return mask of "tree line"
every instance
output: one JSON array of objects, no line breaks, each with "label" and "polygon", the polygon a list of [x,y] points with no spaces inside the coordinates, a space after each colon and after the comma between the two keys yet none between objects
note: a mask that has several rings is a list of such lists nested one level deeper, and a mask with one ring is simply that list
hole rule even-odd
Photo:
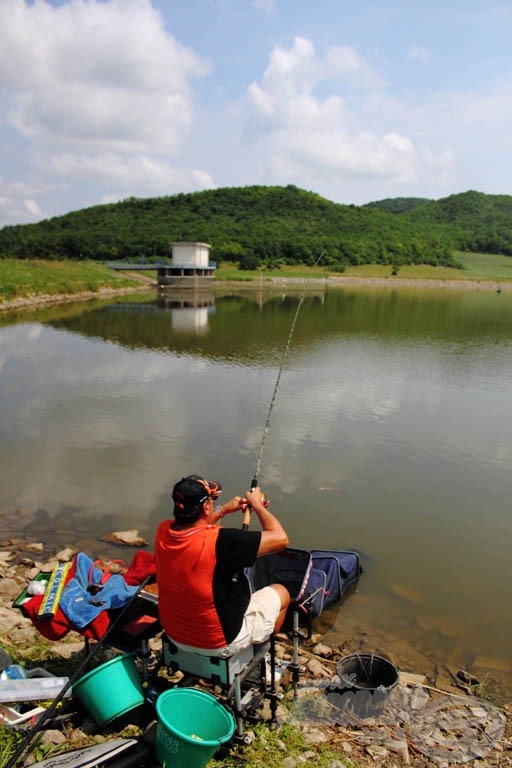
[{"label": "tree line", "polygon": [[237,262],[242,269],[274,268],[287,264],[314,264],[322,252],[322,264],[333,270],[343,271],[346,266],[366,263],[456,265],[453,253],[458,249],[512,254],[512,198],[469,192],[436,202],[418,198],[398,198],[362,206],[336,204],[314,193],[290,185],[286,187],[256,186],[219,189],[154,198],[129,198],[118,203],[94,206],[29,225],[7,226],[0,230],[0,258],[74,259],[148,261],[170,259],[172,241],[201,241],[210,243],[212,260]]}]

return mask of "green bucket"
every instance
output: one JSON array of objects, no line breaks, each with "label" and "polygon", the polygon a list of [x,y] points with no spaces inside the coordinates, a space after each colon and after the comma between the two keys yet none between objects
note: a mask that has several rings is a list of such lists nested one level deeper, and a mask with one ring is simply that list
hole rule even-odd
[{"label": "green bucket", "polygon": [[202,768],[213,756],[220,746],[230,740],[235,730],[235,722],[232,715],[214,696],[194,688],[175,688],[162,693],[156,701],[157,722],[156,743],[156,754],[160,764],[166,768]]},{"label": "green bucket", "polygon": [[144,697],[141,684],[132,653],[128,653],[114,658],[92,670],[80,678],[73,686],[73,691],[81,701],[93,717],[97,724],[101,725],[109,722],[144,703]]}]

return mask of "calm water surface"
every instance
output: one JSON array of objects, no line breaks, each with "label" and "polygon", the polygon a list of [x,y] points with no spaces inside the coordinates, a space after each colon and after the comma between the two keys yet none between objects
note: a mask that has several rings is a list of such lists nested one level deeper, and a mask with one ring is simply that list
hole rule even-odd
[{"label": "calm water surface", "polygon": [[[338,614],[333,632],[342,636],[353,627],[366,625],[403,639],[439,659],[470,665],[478,657],[493,657],[495,665],[510,670],[512,625],[510,554],[512,550],[512,295],[505,293],[359,289],[308,295],[302,305],[263,451],[260,481],[296,547],[358,549],[366,569],[359,589]],[[104,547],[97,538],[113,529],[136,527],[151,542],[157,522],[169,514],[169,489],[181,475],[198,472],[222,481],[228,497],[247,488],[254,471],[276,377],[299,297],[257,294],[248,297],[203,295],[192,308],[182,301],[147,298],[109,304],[73,305],[3,321],[0,330],[0,523],[4,531],[48,542],[48,550],[72,542],[98,556]]]}]

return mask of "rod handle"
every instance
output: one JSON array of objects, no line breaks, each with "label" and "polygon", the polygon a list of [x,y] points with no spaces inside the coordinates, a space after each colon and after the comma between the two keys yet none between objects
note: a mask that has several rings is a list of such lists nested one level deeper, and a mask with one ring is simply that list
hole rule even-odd
[{"label": "rod handle", "polygon": [[[251,507],[252,506],[248,505],[244,515],[242,529],[245,531],[249,529],[250,522],[251,518]],[[257,486],[257,479],[256,474],[251,481],[250,486],[250,491],[254,490]]]}]

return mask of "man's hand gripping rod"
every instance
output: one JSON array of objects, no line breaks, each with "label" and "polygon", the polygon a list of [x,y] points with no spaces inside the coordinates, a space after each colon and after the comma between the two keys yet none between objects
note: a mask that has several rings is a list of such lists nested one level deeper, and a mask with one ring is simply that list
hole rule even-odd
[{"label": "man's hand gripping rod", "polygon": [[[248,530],[249,528],[251,517],[251,508],[250,504],[248,504],[244,514],[242,530]],[[251,481],[250,490],[253,491],[257,486],[257,476],[255,475]]]}]

